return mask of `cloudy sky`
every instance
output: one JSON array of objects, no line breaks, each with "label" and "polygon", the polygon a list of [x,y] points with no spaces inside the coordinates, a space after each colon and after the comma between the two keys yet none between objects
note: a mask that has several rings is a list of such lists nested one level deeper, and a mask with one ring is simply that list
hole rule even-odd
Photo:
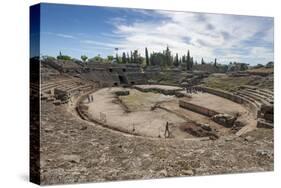
[{"label": "cloudy sky", "polygon": [[104,57],[115,54],[115,48],[119,48],[119,53],[126,52],[136,49],[144,56],[144,48],[147,47],[150,53],[161,51],[168,45],[174,55],[177,53],[180,55],[186,54],[188,49],[195,60],[200,61],[202,57],[207,61],[213,61],[216,57],[220,63],[227,63],[231,61],[245,62],[253,65],[260,63],[264,64],[269,61],[273,61],[273,18],[267,17],[241,16],[234,15],[214,14],[183,12],[152,10],[98,7],[90,6],[78,6],[47,4],[43,4],[41,8],[41,55],[46,55],[57,56],[60,50],[64,54],[77,58],[84,54],[89,57],[93,57],[99,54]]}]

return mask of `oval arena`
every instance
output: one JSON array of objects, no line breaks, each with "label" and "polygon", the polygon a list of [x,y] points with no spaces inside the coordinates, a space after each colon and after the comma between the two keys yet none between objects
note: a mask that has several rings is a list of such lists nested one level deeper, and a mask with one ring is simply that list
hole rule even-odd
[{"label": "oval arena", "polygon": [[[211,87],[206,84],[212,78],[231,78],[232,74],[216,74],[206,71],[194,71],[188,73],[176,70],[162,71],[154,67],[142,68],[138,65],[90,64],[83,66],[79,63],[56,60],[56,61],[41,61],[41,86],[40,90],[41,104],[41,143],[43,158],[39,159],[42,164],[42,179],[49,184],[60,182],[60,177],[65,177],[61,183],[84,182],[91,180],[102,181],[106,179],[114,180],[129,179],[145,179],[153,177],[199,175],[256,171],[265,171],[273,169],[273,132],[273,91],[251,85],[240,85],[232,91]],[[256,75],[249,74],[248,78],[265,79]]]}]

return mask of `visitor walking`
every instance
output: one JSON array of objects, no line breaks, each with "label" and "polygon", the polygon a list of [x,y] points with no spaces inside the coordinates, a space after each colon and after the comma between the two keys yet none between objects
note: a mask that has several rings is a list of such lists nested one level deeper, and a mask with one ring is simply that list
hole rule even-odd
[{"label": "visitor walking", "polygon": [[169,125],[169,124],[170,123],[166,122],[165,130],[164,137],[167,138],[170,136]]},{"label": "visitor walking", "polygon": [[88,103],[92,102],[91,101],[90,95],[87,96],[88,100]]}]

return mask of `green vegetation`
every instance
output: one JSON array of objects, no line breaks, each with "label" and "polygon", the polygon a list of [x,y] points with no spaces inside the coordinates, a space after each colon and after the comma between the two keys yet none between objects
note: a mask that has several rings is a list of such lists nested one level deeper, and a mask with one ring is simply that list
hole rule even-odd
[{"label": "green vegetation", "polygon": [[57,57],[58,60],[63,60],[67,61],[72,59],[70,56],[64,55],[60,52],[58,56]]},{"label": "green vegetation", "polygon": [[205,64],[203,57],[201,60],[201,64]]},{"label": "green vegetation", "polygon": [[[102,58],[99,54],[95,57],[89,58],[85,55],[81,55],[81,59],[85,64],[85,62],[92,63],[106,63],[129,64],[138,64],[144,66],[150,66],[148,65],[156,66],[160,66],[163,70],[169,69],[172,67],[184,67],[186,70],[191,71],[193,67],[194,64],[193,58],[191,55],[189,50],[188,50],[186,55],[179,57],[178,53],[177,53],[173,56],[171,51],[168,46],[167,46],[165,50],[162,51],[164,52],[151,52],[153,53],[149,54],[147,46],[145,49],[145,57],[142,57],[138,51],[139,50],[130,51],[130,53],[128,53],[122,52],[122,56],[120,58],[118,55],[118,48],[115,48],[116,52],[116,53],[115,57],[111,55],[107,56],[107,58]],[[56,59],[61,60],[72,60],[71,56],[63,55],[60,51],[59,54]],[[203,57],[202,60],[202,64],[206,64],[203,61]],[[195,62],[196,65],[198,63],[196,62]]]},{"label": "green vegetation", "polygon": [[145,53],[146,65],[149,65],[150,64],[149,61],[148,49],[146,47],[145,49]]},{"label": "green vegetation", "polygon": [[114,57],[112,55],[108,55],[110,56],[107,56],[107,58],[109,61],[113,61]]},{"label": "green vegetation", "polygon": [[208,87],[220,89],[228,91],[234,91],[239,87],[243,85],[247,85],[251,83],[252,80],[247,77],[233,77],[223,74],[214,74],[205,79],[204,78],[204,83],[203,85]]},{"label": "green vegetation", "polygon": [[96,57],[91,58],[88,60],[90,64],[91,63],[102,63],[103,60],[102,57],[101,58],[99,54],[98,56],[94,56]]},{"label": "green vegetation", "polygon": [[87,61],[88,57],[86,55],[82,55],[81,58],[81,60],[85,63]]},{"label": "green vegetation", "polygon": [[125,52],[124,51],[122,55],[122,59],[121,63],[124,64],[128,63],[127,60]]},{"label": "green vegetation", "polygon": [[[142,57],[138,50],[134,50],[129,52],[122,52],[120,57],[118,54],[118,48],[115,48],[116,52],[115,56],[110,55],[105,58],[101,57],[99,53],[96,57],[89,58],[85,55],[81,55],[80,59],[84,62],[91,63],[106,63],[129,64],[138,64],[143,67],[150,66],[159,66],[163,71],[170,70],[174,68],[178,68],[189,71],[197,70],[211,72],[232,72],[243,71],[255,69],[264,67],[267,68],[273,68],[275,62],[269,62],[265,65],[259,64],[253,67],[249,66],[247,63],[231,62],[227,65],[219,64],[216,57],[213,62],[205,62],[203,56],[201,59],[201,65],[199,65],[197,61],[193,58],[189,50],[187,50],[187,53],[181,56],[177,53],[174,56],[167,45],[166,49],[161,52],[154,52],[150,53],[147,47],[144,48],[145,52],[145,57]],[[43,59],[50,60],[54,60],[56,59],[61,60],[65,60],[80,61],[67,55],[63,55],[60,51],[59,55],[55,58],[48,56],[42,56]]]}]

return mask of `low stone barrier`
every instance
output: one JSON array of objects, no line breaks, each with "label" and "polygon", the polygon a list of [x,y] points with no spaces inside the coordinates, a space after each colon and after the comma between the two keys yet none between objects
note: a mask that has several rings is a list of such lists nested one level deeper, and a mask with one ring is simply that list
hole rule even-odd
[{"label": "low stone barrier", "polygon": [[130,94],[130,92],[126,90],[127,91],[117,91],[114,93],[118,96],[126,96]]},{"label": "low stone barrier", "polygon": [[215,122],[219,124],[229,128],[233,126],[236,120],[237,119],[233,116],[228,114],[218,112],[214,110],[201,106],[197,105],[187,101],[183,100],[179,100],[179,106],[181,107],[192,111],[209,117]]},{"label": "low stone barrier", "polygon": [[156,88],[158,87],[152,88],[153,87],[149,88],[143,88],[135,86],[133,86],[133,88],[138,90],[142,92],[149,92],[160,93],[166,95],[176,95],[176,93],[183,90],[182,88],[178,89],[170,89]]},{"label": "low stone barrier", "polygon": [[194,86],[193,88],[197,90],[199,90],[205,92],[222,97],[232,101],[243,105],[247,107],[248,107],[255,117],[259,117],[258,116],[260,109],[259,107],[258,107],[253,103],[252,102],[245,99],[237,95],[230,92],[225,91],[223,90],[217,89],[201,86]]},{"label": "low stone barrier", "polygon": [[237,103],[241,104],[243,103],[243,99],[240,97],[234,94],[233,93],[218,89],[211,88],[207,87],[199,86],[194,86],[193,88],[197,90],[198,90],[212,94],[225,98]]},{"label": "low stone barrier", "polygon": [[211,117],[217,114],[219,114],[219,112],[209,109],[205,107],[201,106],[188,102],[184,100],[179,100],[179,106],[186,109],[193,111],[206,116]]}]

